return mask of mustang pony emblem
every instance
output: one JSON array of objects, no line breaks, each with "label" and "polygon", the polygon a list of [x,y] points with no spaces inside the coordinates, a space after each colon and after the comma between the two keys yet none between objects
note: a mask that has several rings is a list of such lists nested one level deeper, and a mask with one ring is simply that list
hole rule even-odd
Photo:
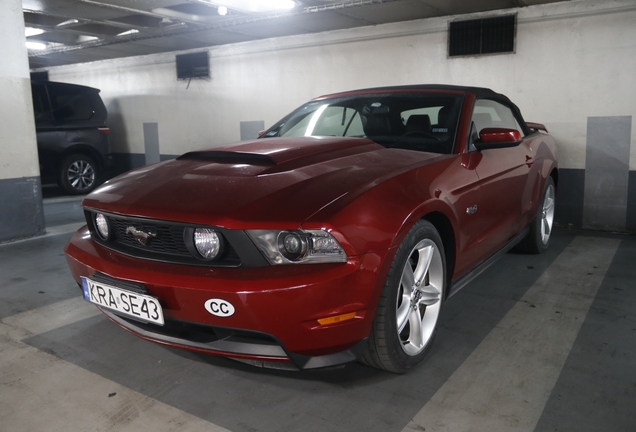
[{"label": "mustang pony emblem", "polygon": [[140,230],[132,226],[128,226],[126,229],[126,233],[132,234],[132,235],[136,241],[145,246],[149,238],[153,238],[157,236],[157,234],[152,232],[148,232]]}]

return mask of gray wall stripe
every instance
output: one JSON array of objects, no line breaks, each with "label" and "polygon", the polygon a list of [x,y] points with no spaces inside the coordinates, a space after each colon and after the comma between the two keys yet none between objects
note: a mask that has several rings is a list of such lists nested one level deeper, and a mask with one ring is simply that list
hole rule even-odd
[{"label": "gray wall stripe", "polygon": [[612,230],[624,231],[626,227],[626,219],[628,190],[629,163],[631,140],[631,132],[632,116],[614,116],[612,117],[588,117],[587,129],[586,165],[583,228],[591,229]]},{"label": "gray wall stripe", "polygon": [[0,201],[2,204],[2,209],[0,212],[0,242],[36,236],[44,234],[45,230],[45,226],[43,210],[40,177],[31,177],[7,179],[0,180]]},{"label": "gray wall stripe", "polygon": [[631,232],[636,232],[636,171],[629,171],[628,192],[627,205],[626,220],[626,229]]},{"label": "gray wall stripe", "polygon": [[158,123],[143,123],[144,140],[145,152],[145,163],[146,165],[159,162],[160,160],[159,142],[158,131]]},{"label": "gray wall stripe", "polygon": [[265,130],[264,121],[246,121],[244,122],[240,122],[240,137],[241,141],[248,140],[257,139],[259,131]]}]

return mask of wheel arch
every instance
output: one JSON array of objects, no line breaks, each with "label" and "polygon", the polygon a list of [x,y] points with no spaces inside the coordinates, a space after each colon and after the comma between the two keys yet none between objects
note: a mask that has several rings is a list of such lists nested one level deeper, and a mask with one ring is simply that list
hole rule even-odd
[{"label": "wheel arch", "polygon": [[61,153],[59,158],[60,162],[70,155],[80,154],[91,158],[97,164],[97,168],[101,171],[104,166],[104,161],[102,155],[96,149],[91,146],[84,144],[77,144],[67,148]]},{"label": "wheel arch", "polygon": [[550,178],[551,176],[553,180],[555,185],[555,187],[558,191],[559,176],[557,167],[553,167],[551,172],[550,173]]}]

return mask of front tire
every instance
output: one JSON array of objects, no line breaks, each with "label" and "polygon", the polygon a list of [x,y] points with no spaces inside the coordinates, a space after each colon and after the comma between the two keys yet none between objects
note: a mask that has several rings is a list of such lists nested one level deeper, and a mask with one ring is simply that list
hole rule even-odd
[{"label": "front tire", "polygon": [[404,373],[419,364],[430,350],[436,331],[446,288],[446,265],[443,244],[438,232],[430,222],[422,220],[415,224],[399,247],[388,274],[377,308],[369,339],[360,361],[370,366],[396,373]]},{"label": "front tire", "polygon": [[552,232],[554,219],[556,190],[554,182],[552,178],[548,177],[542,198],[541,204],[533,221],[530,226],[530,231],[518,245],[517,249],[527,253],[538,254],[547,249]]},{"label": "front tire", "polygon": [[58,185],[67,193],[73,195],[87,194],[97,187],[99,173],[98,166],[95,161],[91,158],[82,154],[73,154],[64,158],[60,166]]}]

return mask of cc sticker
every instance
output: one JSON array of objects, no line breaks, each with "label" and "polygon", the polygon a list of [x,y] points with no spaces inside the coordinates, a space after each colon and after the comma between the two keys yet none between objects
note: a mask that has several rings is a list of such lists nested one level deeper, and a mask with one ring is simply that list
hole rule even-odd
[{"label": "cc sticker", "polygon": [[205,302],[205,309],[210,313],[216,316],[223,317],[228,317],[234,314],[235,310],[234,306],[230,303],[224,300],[220,299],[210,299]]}]

